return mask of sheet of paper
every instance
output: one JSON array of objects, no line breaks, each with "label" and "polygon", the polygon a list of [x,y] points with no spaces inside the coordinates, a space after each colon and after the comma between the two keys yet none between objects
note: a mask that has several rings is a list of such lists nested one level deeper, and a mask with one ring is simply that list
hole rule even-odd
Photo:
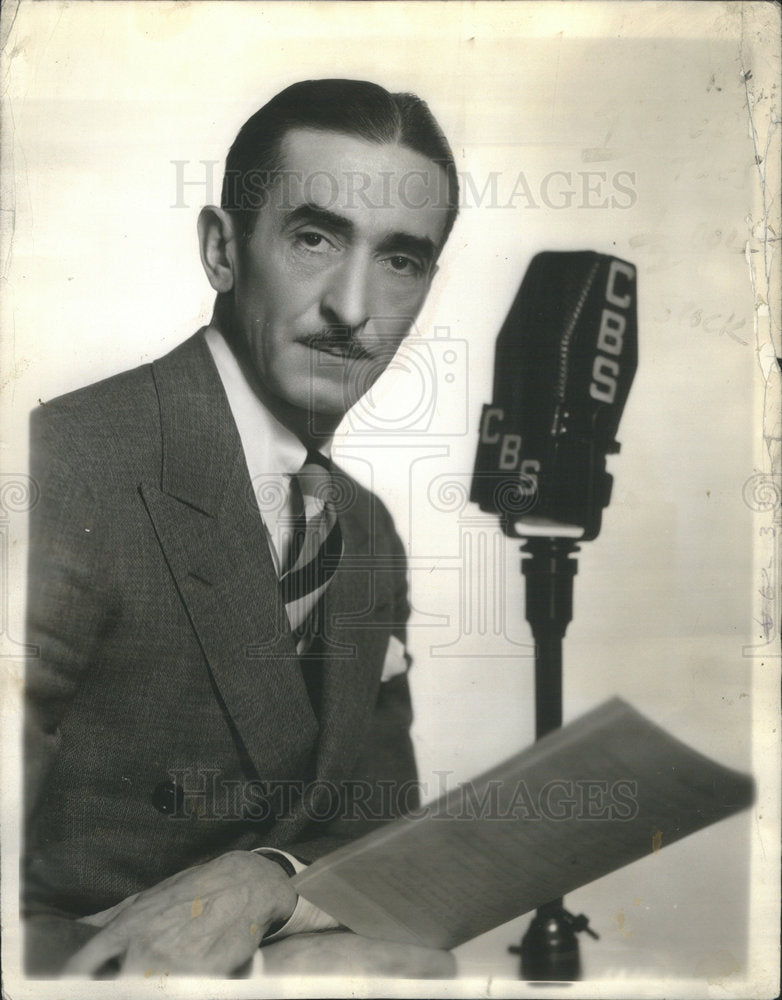
[{"label": "sheet of paper", "polygon": [[753,779],[715,763],[674,738],[617,697],[426,807],[419,816],[394,822],[322,858],[293,880],[298,891],[351,929],[371,937],[449,949],[750,805],[754,794]]}]

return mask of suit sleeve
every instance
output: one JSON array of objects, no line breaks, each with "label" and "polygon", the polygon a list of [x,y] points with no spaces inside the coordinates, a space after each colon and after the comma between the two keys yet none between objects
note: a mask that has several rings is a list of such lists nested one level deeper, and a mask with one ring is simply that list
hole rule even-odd
[{"label": "suit sleeve", "polygon": [[31,474],[39,489],[39,498],[30,515],[27,609],[27,636],[36,653],[28,662],[25,679],[25,813],[29,824],[33,824],[40,788],[60,743],[60,724],[86,671],[90,668],[107,621],[105,590],[100,578],[99,532],[93,531],[99,514],[99,501],[84,471],[65,455],[67,449],[44,412],[36,410],[31,421]]},{"label": "suit sleeve", "polygon": [[97,550],[99,532],[91,531],[99,514],[99,502],[78,462],[67,457],[67,442],[55,431],[56,421],[41,409],[31,419],[31,473],[40,495],[30,514],[27,608],[27,638],[36,650],[27,662],[25,675],[23,764],[24,770],[24,856],[22,868],[21,912],[26,919],[25,944],[28,971],[35,975],[57,970],[64,959],[94,934],[94,929],[79,924],[69,915],[43,902],[37,887],[36,818],[47,773],[60,748],[62,722],[86,672],[93,665],[95,646],[106,626],[107,616],[100,578],[101,555]]}]

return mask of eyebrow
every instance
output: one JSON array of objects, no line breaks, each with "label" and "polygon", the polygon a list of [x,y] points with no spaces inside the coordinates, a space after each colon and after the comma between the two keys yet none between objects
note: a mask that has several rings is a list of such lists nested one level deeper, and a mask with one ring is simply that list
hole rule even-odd
[{"label": "eyebrow", "polygon": [[349,236],[355,234],[355,226],[348,218],[312,203],[306,202],[286,213],[283,222],[285,227],[301,222],[306,222],[323,226],[339,233]]},{"label": "eyebrow", "polygon": [[431,264],[437,255],[437,247],[429,237],[420,237],[404,232],[393,232],[385,236],[378,248],[379,252],[406,252],[417,255],[427,264]]},{"label": "eyebrow", "polygon": [[[304,222],[322,226],[347,237],[353,237],[355,233],[355,225],[351,220],[339,214],[306,201],[285,214],[283,222],[285,227]],[[405,252],[415,254],[428,264],[437,258],[438,247],[429,237],[419,236],[403,231],[395,231],[385,234],[377,248],[378,252]]]}]

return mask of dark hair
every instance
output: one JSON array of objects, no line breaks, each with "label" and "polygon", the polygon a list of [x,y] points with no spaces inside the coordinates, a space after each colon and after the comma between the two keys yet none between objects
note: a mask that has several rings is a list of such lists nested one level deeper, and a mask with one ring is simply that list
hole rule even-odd
[{"label": "dark hair", "polygon": [[287,132],[298,127],[338,132],[378,143],[397,143],[425,156],[442,168],[446,175],[448,214],[443,244],[449,235],[458,211],[459,187],[454,158],[446,138],[425,102],[414,94],[406,93],[391,94],[380,86],[366,81],[335,79],[301,81],[286,88],[255,113],[241,128],[228,153],[220,205],[234,217],[243,236],[249,236],[253,229],[257,212],[265,200],[267,190],[281,167],[280,156],[281,143]]}]

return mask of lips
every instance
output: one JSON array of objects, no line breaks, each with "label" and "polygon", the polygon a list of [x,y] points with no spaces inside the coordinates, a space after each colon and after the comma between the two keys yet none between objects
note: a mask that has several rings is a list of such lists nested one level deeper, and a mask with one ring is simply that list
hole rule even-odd
[{"label": "lips", "polygon": [[299,341],[311,349],[339,358],[353,360],[372,360],[372,356],[357,342],[338,335],[319,334],[303,338]]}]

